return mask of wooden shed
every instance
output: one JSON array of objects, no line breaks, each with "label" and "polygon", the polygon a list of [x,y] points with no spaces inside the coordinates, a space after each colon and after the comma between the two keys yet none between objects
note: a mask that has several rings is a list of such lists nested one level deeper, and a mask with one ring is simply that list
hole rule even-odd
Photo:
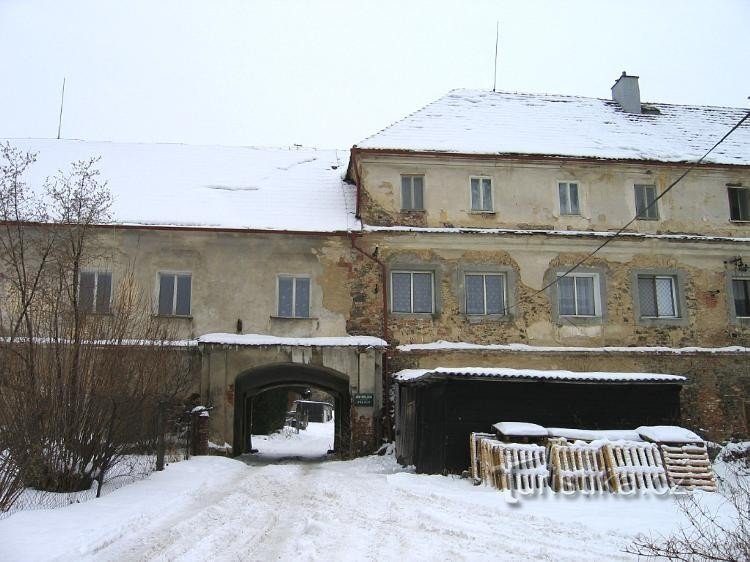
[{"label": "wooden shed", "polygon": [[414,465],[419,473],[460,473],[470,465],[469,436],[471,432],[487,432],[497,421],[506,420],[535,423],[543,426],[574,427],[585,429],[626,429],[643,425],[669,425],[678,423],[680,415],[680,392],[685,376],[647,373],[592,373],[467,367],[405,370],[397,373],[396,452],[399,462],[406,465]]},{"label": "wooden shed", "polygon": [[310,422],[324,423],[332,420],[333,416],[333,405],[327,402],[303,400],[295,400],[295,410],[303,415],[307,415],[307,421]]}]

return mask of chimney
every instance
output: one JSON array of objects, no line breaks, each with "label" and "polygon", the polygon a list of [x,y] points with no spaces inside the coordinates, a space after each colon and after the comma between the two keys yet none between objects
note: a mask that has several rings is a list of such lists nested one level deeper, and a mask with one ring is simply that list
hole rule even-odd
[{"label": "chimney", "polygon": [[611,89],[612,93],[612,99],[618,103],[625,112],[640,114],[641,110],[640,94],[638,80],[638,76],[628,76],[624,70],[621,75],[617,80]]}]

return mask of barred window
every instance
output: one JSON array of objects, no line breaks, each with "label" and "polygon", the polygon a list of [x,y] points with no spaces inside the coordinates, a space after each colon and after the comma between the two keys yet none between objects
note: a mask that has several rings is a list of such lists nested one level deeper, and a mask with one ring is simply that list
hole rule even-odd
[{"label": "barred window", "polygon": [[640,316],[643,318],[677,318],[680,316],[677,304],[676,277],[672,276],[644,275],[638,275],[638,294],[640,309]]}]

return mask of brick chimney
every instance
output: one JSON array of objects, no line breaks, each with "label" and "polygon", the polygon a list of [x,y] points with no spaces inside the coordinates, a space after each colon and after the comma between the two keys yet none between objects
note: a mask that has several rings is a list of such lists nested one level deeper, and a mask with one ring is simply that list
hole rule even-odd
[{"label": "brick chimney", "polygon": [[612,93],[612,99],[618,103],[625,112],[640,114],[641,110],[640,94],[638,80],[638,76],[628,76],[624,70],[621,75],[617,80],[611,89]]}]

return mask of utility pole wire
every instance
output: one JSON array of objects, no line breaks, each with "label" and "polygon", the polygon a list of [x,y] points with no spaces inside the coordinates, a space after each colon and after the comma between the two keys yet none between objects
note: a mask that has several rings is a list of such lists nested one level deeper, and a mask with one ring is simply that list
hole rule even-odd
[{"label": "utility pole wire", "polygon": [[[540,294],[559,282],[559,280],[567,276],[577,269],[618,237],[638,219],[639,215],[637,214],[627,223],[615,232],[612,237],[608,238],[592,251],[574,265],[532,294],[530,298]],[[707,151],[674,181],[646,207],[643,211],[647,211],[652,207],[665,195],[670,191],[692,171],[736,130],[746,121],[750,118],[750,111],[748,111],[742,119],[738,122],[725,134]],[[521,305],[520,301],[506,308],[506,310],[511,310]]]},{"label": "utility pole wire", "polygon": [[63,111],[64,98],[65,86],[65,77],[64,77],[62,85],[61,100],[58,127],[57,139],[59,140],[61,137],[61,126]]},{"label": "utility pole wire", "polygon": [[498,53],[499,33],[499,19],[496,23],[496,41],[495,48],[494,69],[493,88],[493,92],[497,91],[496,90],[497,68]]}]

